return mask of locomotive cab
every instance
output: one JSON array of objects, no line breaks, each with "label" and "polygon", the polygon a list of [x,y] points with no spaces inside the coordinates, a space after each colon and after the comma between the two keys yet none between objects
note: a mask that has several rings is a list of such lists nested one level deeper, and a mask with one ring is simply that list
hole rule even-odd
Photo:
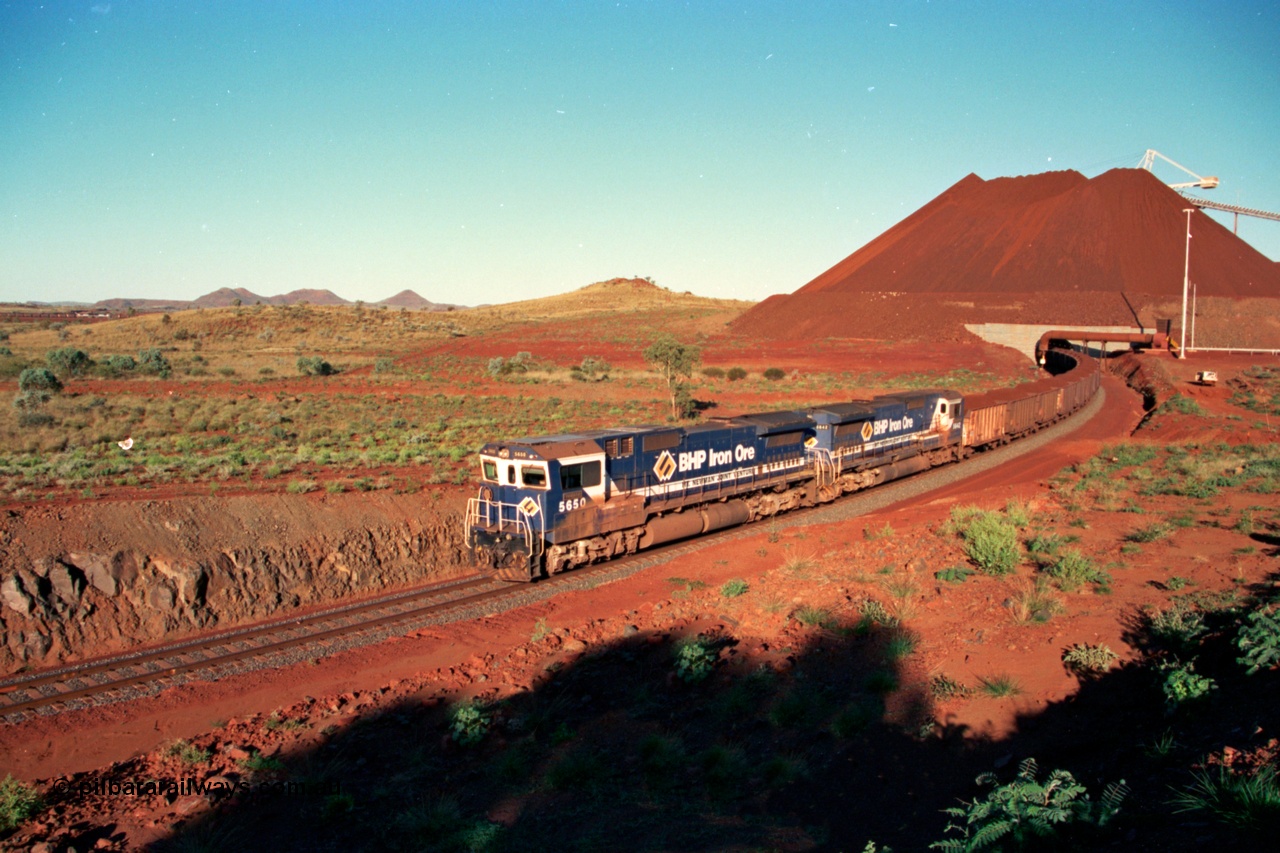
[{"label": "locomotive cab", "polygon": [[525,439],[505,444],[488,443],[480,451],[481,484],[476,497],[469,499],[466,521],[467,547],[502,578],[530,580],[538,573],[547,546],[562,539],[572,539],[597,529],[599,511],[607,498],[609,485],[604,451],[596,441],[580,436],[556,436]]}]

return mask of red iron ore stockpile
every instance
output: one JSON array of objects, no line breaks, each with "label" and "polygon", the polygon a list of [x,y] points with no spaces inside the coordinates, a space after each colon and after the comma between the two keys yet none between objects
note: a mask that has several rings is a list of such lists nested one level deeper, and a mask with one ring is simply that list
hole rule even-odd
[{"label": "red iron ore stockpile", "polygon": [[[791,337],[958,337],[964,323],[1054,323],[1078,325],[1148,325],[1182,299],[1187,200],[1144,169],[1114,169],[1090,180],[1074,170],[989,180],[971,174],[794,293],[770,297],[740,317],[732,326],[739,333]],[[1201,299],[1260,299],[1246,314],[1275,314],[1280,294],[1280,266],[1199,210],[1191,215],[1190,277]]]}]

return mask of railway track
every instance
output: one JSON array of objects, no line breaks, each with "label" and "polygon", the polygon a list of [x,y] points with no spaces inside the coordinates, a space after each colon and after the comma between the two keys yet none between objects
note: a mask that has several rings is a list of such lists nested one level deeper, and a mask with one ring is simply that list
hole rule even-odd
[{"label": "railway track", "polygon": [[[213,680],[246,671],[287,664],[368,644],[427,625],[474,618],[548,599],[565,591],[594,587],[725,541],[760,534],[761,524],[724,530],[556,575],[530,586],[474,576],[212,634],[33,673],[0,678],[0,720],[14,724],[37,714],[50,714],[154,694],[167,687],[198,679]],[[795,511],[769,521],[770,529],[848,520],[975,475],[1040,448],[1090,419],[1102,406],[1106,393],[1099,389],[1092,402],[1074,416],[1032,436],[957,464],[931,469],[914,476],[845,497],[835,503]]]},{"label": "railway track", "polygon": [[474,607],[509,590],[510,585],[484,577],[475,576],[261,623],[51,669],[0,679],[0,719],[14,723],[30,714],[82,707],[98,702],[125,699],[178,683],[194,673],[227,674],[246,662],[257,660],[270,663],[270,657],[310,648],[360,632],[369,632],[432,620]]}]

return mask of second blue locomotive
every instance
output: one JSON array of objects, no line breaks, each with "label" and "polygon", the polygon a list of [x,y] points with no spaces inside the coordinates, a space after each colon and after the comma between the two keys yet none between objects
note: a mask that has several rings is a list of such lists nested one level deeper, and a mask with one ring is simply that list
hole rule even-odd
[{"label": "second blue locomotive", "polygon": [[695,426],[639,426],[597,430],[488,443],[480,451],[481,482],[478,495],[467,503],[466,541],[480,565],[509,580],[525,580],[800,507],[830,501],[843,494],[961,458],[964,399],[953,391],[929,390],[796,410],[713,419]]}]

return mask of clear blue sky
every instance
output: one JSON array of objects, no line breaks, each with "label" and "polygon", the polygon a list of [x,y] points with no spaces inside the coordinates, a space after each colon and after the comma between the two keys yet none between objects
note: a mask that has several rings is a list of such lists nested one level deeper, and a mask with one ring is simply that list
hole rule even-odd
[{"label": "clear blue sky", "polygon": [[[408,287],[434,301],[476,304],[551,295],[615,276],[644,275],[673,290],[752,299],[794,290],[971,172],[989,178],[1072,168],[1092,177],[1111,167],[1134,165],[1152,147],[1201,174],[1220,177],[1219,200],[1280,212],[1280,4],[1250,0],[1199,2],[623,2],[148,0],[0,1],[0,300],[94,300],[111,297],[194,298],[224,285],[272,295],[299,288],[327,288],[350,300],[377,301]],[[1271,259],[1280,259],[1280,223],[1242,218],[1241,235]],[[1184,176],[1162,163],[1155,172],[1170,183]]]}]

